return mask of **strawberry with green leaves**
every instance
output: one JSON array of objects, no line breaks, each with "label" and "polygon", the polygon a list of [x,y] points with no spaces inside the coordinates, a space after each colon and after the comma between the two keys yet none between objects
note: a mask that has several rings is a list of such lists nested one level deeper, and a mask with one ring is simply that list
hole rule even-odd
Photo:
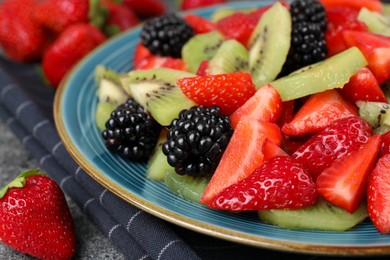
[{"label": "strawberry with green leaves", "polygon": [[0,229],[0,241],[5,244],[18,251],[41,259],[72,259],[76,250],[76,238],[72,218],[64,194],[56,182],[37,169],[24,172],[9,184],[0,190],[0,218],[1,222]]},{"label": "strawberry with green leaves", "polygon": [[212,199],[208,206],[212,208],[238,212],[246,210],[286,209],[297,209],[307,207],[312,205],[316,202],[318,195],[315,184],[310,175],[301,163],[296,161],[290,157],[285,155],[278,155],[273,157],[260,166],[251,174],[246,178],[224,189]]},{"label": "strawberry with green leaves", "polygon": [[295,151],[292,156],[307,167],[314,180],[327,168],[336,160],[343,157],[351,151],[358,148],[361,145],[367,142],[372,133],[371,126],[361,118],[357,116],[353,116],[337,120],[329,126],[324,129],[313,136]]},{"label": "strawberry with green leaves", "polygon": [[185,95],[191,99],[196,103],[207,107],[216,106],[220,107],[223,114],[228,115],[232,114],[235,110],[245,103],[249,98],[255,94],[256,90],[254,83],[253,83],[251,74],[244,72],[233,72],[224,74],[189,77],[182,78],[177,81],[177,83]]},{"label": "strawberry with green leaves", "polygon": [[32,62],[40,60],[42,54],[50,43],[52,39],[51,35],[45,31],[43,27],[37,23],[31,18],[36,6],[39,4],[39,0],[6,0],[1,2],[0,3],[0,45],[6,55],[12,59],[21,62]]},{"label": "strawberry with green leaves", "polygon": [[43,56],[42,63],[43,72],[47,79],[53,87],[57,87],[62,79],[71,68],[88,53],[106,40],[105,35],[97,28],[89,24],[76,24],[69,27],[57,37],[53,44],[48,49]]},{"label": "strawberry with green leaves", "polygon": [[343,208],[352,214],[365,199],[368,180],[368,177],[373,169],[377,161],[377,155],[382,144],[381,141],[381,135],[374,135],[368,139],[368,141],[344,156],[334,161],[329,168],[325,169],[318,177],[316,181],[318,192],[322,197],[333,204]]}]

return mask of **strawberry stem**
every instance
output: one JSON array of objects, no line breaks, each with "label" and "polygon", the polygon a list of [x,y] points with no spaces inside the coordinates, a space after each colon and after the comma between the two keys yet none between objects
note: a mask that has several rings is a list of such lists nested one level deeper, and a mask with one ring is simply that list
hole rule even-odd
[{"label": "strawberry stem", "polygon": [[20,188],[24,187],[27,178],[31,176],[40,175],[46,175],[46,173],[41,173],[39,168],[36,169],[28,170],[22,173],[18,176],[12,181],[0,190],[0,200],[5,195],[10,188]]},{"label": "strawberry stem", "polygon": [[102,28],[105,23],[106,19],[108,15],[108,11],[107,8],[104,8],[101,3],[101,0],[89,0],[89,11],[88,15],[89,19],[89,23],[94,26],[98,28]]}]

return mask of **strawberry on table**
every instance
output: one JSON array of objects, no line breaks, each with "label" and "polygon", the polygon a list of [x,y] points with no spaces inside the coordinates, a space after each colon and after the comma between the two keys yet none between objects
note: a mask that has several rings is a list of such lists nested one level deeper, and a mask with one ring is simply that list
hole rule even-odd
[{"label": "strawberry on table", "polygon": [[[40,1],[40,3],[37,7],[34,12],[34,19],[39,23],[49,29],[58,34],[65,30],[69,26],[76,23],[88,23],[90,20],[89,16],[90,8],[90,4],[92,5],[94,2],[94,10],[100,6],[100,2],[93,1],[87,0],[69,0],[65,1],[61,0],[47,0],[45,1]],[[101,19],[98,14],[95,18]]]},{"label": "strawberry on table", "polygon": [[212,199],[208,206],[212,208],[221,209],[231,211],[257,210],[276,209],[297,209],[307,207],[312,205],[316,202],[318,195],[315,184],[306,169],[298,162],[288,156],[283,155],[273,157],[260,166],[251,174],[246,178],[237,183],[226,188]]},{"label": "strawberry on table", "polygon": [[373,169],[377,160],[377,156],[382,143],[381,142],[381,135],[374,135],[364,144],[363,144],[357,149],[353,150],[348,154],[334,161],[329,168],[325,169],[318,177],[316,181],[318,193],[328,201],[335,205],[343,208],[348,212],[353,213],[364,199],[366,195],[367,181],[369,175]]},{"label": "strawberry on table", "polygon": [[123,3],[119,4],[116,3],[111,0],[102,0],[102,6],[106,7],[108,11],[108,14],[104,24],[103,29],[106,35],[111,36],[130,28],[134,27],[140,23],[140,20],[133,10],[129,8],[125,5]]},{"label": "strawberry on table", "polygon": [[139,17],[143,18],[147,18],[161,15],[165,13],[166,11],[166,7],[162,0],[123,0],[123,3],[136,13]]},{"label": "strawberry on table", "polygon": [[372,133],[371,126],[361,118],[357,116],[353,116],[347,118],[339,119],[323,130],[313,136],[293,153],[292,157],[296,159],[307,167],[314,180],[327,168],[336,160],[344,156],[361,145],[367,142]]},{"label": "strawberry on table", "polygon": [[105,41],[106,37],[99,29],[89,24],[76,24],[69,27],[63,32],[58,37],[45,53],[43,57],[42,64],[43,70],[46,77],[53,87],[57,87],[61,80],[72,67],[88,53],[103,42]]},{"label": "strawberry on table", "polygon": [[195,103],[203,105],[207,107],[214,106],[220,107],[223,114],[228,115],[232,113],[243,104],[252,96],[255,94],[256,90],[254,83],[253,83],[251,74],[244,72],[234,72],[225,74],[198,76],[178,79],[177,83],[185,95],[194,101]]},{"label": "strawberry on table", "polygon": [[40,2],[37,0],[6,0],[0,3],[0,45],[8,57],[19,62],[31,62],[40,60],[42,54],[50,43],[52,39],[51,35],[45,31],[43,27],[34,21],[31,17],[36,7]]},{"label": "strawberry on table", "polygon": [[43,259],[72,259],[76,250],[76,238],[72,218],[64,194],[56,182],[55,182],[37,169],[24,172],[8,185],[0,190],[0,218],[1,222],[0,229],[0,241],[6,244],[19,252]]},{"label": "strawberry on table", "polygon": [[367,200],[368,212],[371,220],[375,226],[382,234],[386,234],[390,233],[390,154],[386,154],[378,160],[374,169],[369,175],[367,193]]},{"label": "strawberry on table", "polygon": [[282,126],[282,132],[286,134],[295,136],[315,133],[323,129],[331,124],[336,120],[352,116],[357,116],[358,112],[357,107],[344,98],[337,90],[332,89],[314,94],[308,99],[298,111],[292,120]]}]

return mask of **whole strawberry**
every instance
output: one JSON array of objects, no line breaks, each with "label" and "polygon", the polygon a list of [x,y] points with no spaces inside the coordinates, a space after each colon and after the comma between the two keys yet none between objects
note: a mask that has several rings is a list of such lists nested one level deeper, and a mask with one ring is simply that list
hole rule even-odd
[{"label": "whole strawberry", "polygon": [[191,9],[204,7],[214,5],[224,3],[228,1],[224,0],[182,0],[180,8],[182,10],[187,10]]},{"label": "whole strawberry", "polygon": [[10,59],[22,62],[30,62],[39,60],[45,48],[47,47],[51,40],[50,36],[42,27],[31,18],[35,8],[38,4],[40,0],[6,0],[0,3],[0,46],[4,52]]},{"label": "whole strawberry", "polygon": [[285,155],[276,155],[267,161],[259,167],[251,174],[246,178],[224,189],[216,196],[212,200],[208,205],[209,207],[219,209],[237,212],[247,210],[286,209],[296,209],[311,206],[316,202],[318,195],[315,184],[306,169],[301,164],[290,157]]},{"label": "whole strawberry", "polygon": [[34,11],[34,20],[41,24],[41,25],[58,34],[64,31],[68,27],[77,23],[89,23],[98,27],[102,26],[106,17],[106,13],[101,6],[100,0],[47,0],[45,1],[41,1]]},{"label": "whole strawberry", "polygon": [[111,36],[116,34],[120,32],[133,27],[140,23],[140,20],[134,12],[123,3],[119,4],[116,3],[111,0],[103,0],[101,5],[108,9],[108,15],[103,27],[103,31],[104,31],[106,35]]},{"label": "whole strawberry", "polygon": [[100,44],[105,41],[106,37],[98,28],[88,24],[76,24],[69,27],[63,32],[58,37],[45,53],[42,60],[42,68],[47,79],[53,87],[57,87],[60,82],[67,72],[80,60],[88,53]]},{"label": "whole strawberry", "polygon": [[43,259],[72,259],[75,253],[76,247],[76,238],[71,214],[63,193],[57,183],[37,169],[24,172],[8,185],[0,190],[0,241],[6,244],[19,252]]}]

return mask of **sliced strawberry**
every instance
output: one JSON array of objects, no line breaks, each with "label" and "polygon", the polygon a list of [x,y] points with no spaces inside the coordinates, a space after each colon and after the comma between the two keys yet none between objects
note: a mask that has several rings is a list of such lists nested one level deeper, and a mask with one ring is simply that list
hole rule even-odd
[{"label": "sliced strawberry", "polygon": [[332,56],[345,50],[348,48],[345,42],[343,37],[342,32],[346,30],[364,31],[368,31],[368,28],[365,23],[362,22],[357,19],[358,11],[344,6],[336,6],[336,7],[327,8],[326,12],[328,23],[327,29],[325,33],[325,38],[327,46],[328,52],[328,56]]},{"label": "sliced strawberry", "polygon": [[336,120],[354,115],[358,115],[357,107],[350,103],[341,96],[337,90],[328,90],[313,95],[307,100],[299,110],[291,122],[283,125],[282,132],[289,135],[300,135],[318,132],[328,126]]},{"label": "sliced strawberry", "polygon": [[293,153],[292,157],[303,163],[308,169],[314,180],[324,170],[330,166],[335,160],[344,156],[348,153],[366,142],[372,133],[370,125],[360,117],[355,116],[338,120],[323,130],[313,136]]},{"label": "sliced strawberry", "polygon": [[256,120],[249,118],[245,118],[240,121],[235,130],[216,170],[214,173],[201,198],[201,203],[208,204],[212,199],[216,195],[225,188],[245,178],[264,162],[264,155],[262,151],[262,147],[266,139],[268,139],[280,146],[281,136],[279,128],[276,124]]},{"label": "sliced strawberry", "polygon": [[248,210],[285,209],[297,209],[307,207],[312,205],[316,202],[318,195],[315,184],[306,170],[300,163],[288,156],[276,156],[267,161],[246,178],[239,182],[228,187],[215,196],[208,205],[209,207],[219,209],[237,212]]},{"label": "sliced strawberry", "polygon": [[138,68],[140,63],[145,59],[153,55],[152,54],[140,41],[136,46],[134,51],[133,58],[133,66],[135,69]]},{"label": "sliced strawberry", "polygon": [[368,180],[367,197],[367,201],[368,211],[370,218],[374,225],[382,234],[386,234],[390,233],[390,154],[387,154],[378,160],[374,169],[371,173]]},{"label": "sliced strawberry", "polygon": [[383,9],[383,5],[380,0],[329,0],[320,0],[320,1],[324,6],[326,9],[331,7],[338,6],[344,6],[357,10],[359,10],[364,7],[370,10],[379,12]]},{"label": "sliced strawberry", "polygon": [[207,72],[209,65],[209,61],[207,60],[202,60],[200,64],[196,73],[196,75],[201,76],[205,76],[209,73]]},{"label": "sliced strawberry", "polygon": [[206,33],[211,31],[216,30],[216,24],[211,21],[201,16],[195,14],[189,13],[191,14],[188,14],[183,17],[185,21],[189,24],[196,34]]},{"label": "sliced strawberry", "polygon": [[251,117],[260,120],[270,122],[274,122],[278,119],[282,109],[282,102],[278,93],[272,86],[267,85],[257,90],[255,94],[250,98],[230,116],[231,124],[234,129],[242,117]]},{"label": "sliced strawberry", "polygon": [[349,47],[356,46],[363,54],[367,60],[369,68],[378,80],[379,84],[383,83],[390,78],[390,37],[380,35],[369,32],[355,31],[348,30],[343,32],[343,37],[347,46]]},{"label": "sliced strawberry", "polygon": [[220,107],[223,114],[228,115],[232,113],[243,104],[252,96],[255,94],[256,90],[255,86],[252,80],[251,74],[244,72],[235,72],[231,73],[214,75],[198,76],[178,79],[177,83],[185,95],[191,99],[196,103],[207,107],[216,106]]},{"label": "sliced strawberry", "polygon": [[264,156],[264,161],[267,161],[274,157],[279,156],[288,156],[288,154],[278,145],[268,139],[266,139],[262,148],[262,149]]},{"label": "sliced strawberry", "polygon": [[245,46],[247,46],[248,41],[254,29],[257,24],[254,19],[248,16],[246,13],[236,12],[223,18],[217,21],[216,26],[218,31],[222,33],[227,39],[235,39],[241,43]]},{"label": "sliced strawberry", "polygon": [[380,154],[379,154],[381,157],[387,154],[390,154],[390,131],[382,135],[382,142],[383,144],[380,151]]},{"label": "sliced strawberry", "polygon": [[333,204],[343,208],[350,213],[354,212],[366,196],[367,180],[370,173],[373,169],[377,160],[377,155],[381,145],[381,135],[376,135],[371,137],[368,141],[359,148],[352,151],[348,154],[335,161],[331,166],[323,171],[318,177],[316,181],[319,195],[320,195]]},{"label": "sliced strawberry", "polygon": [[227,0],[182,0],[181,2],[180,9],[183,10],[188,10],[197,8],[206,7],[210,6],[227,2]]},{"label": "sliced strawberry", "polygon": [[348,99],[353,103],[360,101],[386,102],[388,101],[376,78],[371,71],[366,67],[362,67],[356,74],[351,77],[349,82],[346,84],[344,86],[340,91],[343,96]]}]

